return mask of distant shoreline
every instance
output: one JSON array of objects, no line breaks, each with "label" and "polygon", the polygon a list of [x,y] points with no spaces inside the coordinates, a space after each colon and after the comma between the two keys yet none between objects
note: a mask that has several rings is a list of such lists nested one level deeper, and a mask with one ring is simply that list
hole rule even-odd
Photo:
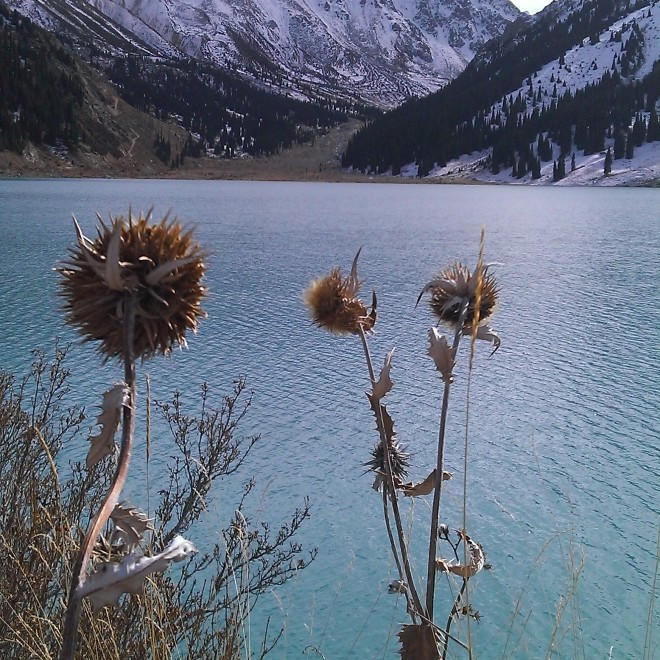
[{"label": "distant shoreline", "polygon": [[[343,170],[341,164],[342,156],[351,137],[362,124],[359,120],[351,119],[330,129],[310,142],[296,145],[270,156],[245,156],[229,159],[206,157],[185,159],[183,166],[173,170],[158,159],[150,148],[130,149],[124,152],[132,156],[125,158],[115,158],[108,154],[101,156],[88,150],[83,146],[75,153],[60,156],[47,147],[28,145],[22,154],[0,151],[0,179],[39,178],[47,179],[64,178],[199,180],[285,181],[298,182],[402,184],[409,185],[510,185],[547,187],[554,184],[546,178],[540,182],[497,180],[487,180],[472,170],[470,162],[459,163],[456,169],[439,175],[424,178],[365,174]],[[660,187],[660,178],[651,175],[648,179],[626,180],[618,184],[614,178],[609,178],[606,186],[625,187]],[[585,186],[603,187],[603,181],[597,177],[573,182],[567,177],[559,186]],[[602,172],[602,165],[593,172]]]}]

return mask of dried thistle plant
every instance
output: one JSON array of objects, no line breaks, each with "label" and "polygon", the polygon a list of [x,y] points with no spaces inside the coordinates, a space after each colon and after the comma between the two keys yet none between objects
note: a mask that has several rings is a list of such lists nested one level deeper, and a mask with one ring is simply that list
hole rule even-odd
[{"label": "dried thistle plant", "polygon": [[357,275],[357,265],[361,248],[355,256],[350,273],[347,277],[342,277],[340,268],[336,267],[327,275],[312,281],[303,294],[305,303],[309,309],[314,323],[320,327],[336,334],[354,334],[358,335],[362,332],[368,332],[372,330],[376,321],[376,297],[374,292],[372,302],[372,309],[368,312],[364,303],[357,297],[361,284]]},{"label": "dried thistle plant", "polygon": [[[451,543],[446,525],[440,525],[440,503],[443,482],[453,476],[444,470],[445,434],[450,392],[454,379],[460,338],[466,334],[472,338],[472,356],[476,339],[486,340],[494,345],[493,353],[500,347],[500,338],[488,323],[497,306],[498,286],[487,265],[483,265],[483,232],[480,256],[474,272],[458,261],[445,268],[422,288],[417,304],[425,294],[430,293],[430,308],[439,321],[454,331],[450,340],[435,327],[430,328],[428,352],[444,382],[435,466],[422,481],[403,483],[410,467],[408,451],[400,446],[394,428],[394,421],[382,401],[394,385],[391,379],[393,351],[386,356],[383,368],[377,378],[373,368],[367,337],[375,322],[375,292],[372,313],[367,315],[365,305],[356,298],[360,283],[357,274],[358,251],[348,277],[342,278],[340,268],[334,267],[329,275],[314,280],[302,295],[315,325],[334,333],[357,334],[362,343],[372,389],[366,392],[380,439],[366,464],[375,474],[374,489],[382,491],[384,519],[392,552],[399,575],[390,585],[390,593],[404,594],[412,623],[399,632],[403,660],[434,660],[446,657],[449,639],[471,654],[470,643],[464,643],[450,635],[451,622],[464,612],[473,613],[469,602],[463,600],[469,580],[484,567],[483,548],[462,531],[456,544]],[[402,526],[398,497],[420,497],[433,494],[427,564],[426,599],[420,599],[421,587],[415,579],[407,539]],[[435,623],[434,608],[437,571],[458,576],[463,582],[443,630]],[[447,540],[454,550],[455,560],[447,561],[437,557],[437,539]],[[466,561],[459,562],[457,549],[460,542],[464,545]],[[396,535],[391,526],[391,517],[395,522]]]},{"label": "dried thistle plant", "polygon": [[[393,421],[382,401],[393,386],[390,376],[392,353],[388,354],[378,380],[375,375],[366,335],[373,330],[376,320],[376,295],[374,291],[371,313],[367,314],[365,305],[356,298],[360,285],[357,272],[361,247],[354,258],[349,276],[343,279],[339,267],[333,268],[329,275],[315,279],[302,294],[314,324],[335,334],[350,333],[360,337],[372,388],[366,393],[375,419],[380,439],[367,464],[375,474],[374,489],[382,491],[383,512],[391,550],[398,569],[400,583],[409,585],[404,594],[414,622],[421,613],[421,603],[414,582],[406,537],[404,531],[397,496],[397,485],[407,475],[408,457],[397,441]],[[396,538],[391,526],[390,508],[396,529]]]},{"label": "dried thistle plant", "polygon": [[[469,330],[475,317],[475,310],[478,310],[479,323],[486,323],[490,318],[496,309],[498,297],[498,288],[495,278],[488,273],[489,265],[484,266],[480,274],[478,270],[471,272],[469,268],[460,262],[456,262],[442,270],[428,283],[424,287],[418,298],[418,302],[425,293],[430,292],[429,306],[440,322],[447,324],[451,329],[460,326]],[[461,315],[462,303],[468,299],[468,306],[464,316]],[[481,291],[477,302],[477,290]]]},{"label": "dried thistle plant", "polygon": [[[205,291],[202,282],[205,268],[201,249],[179,222],[166,217],[156,224],[150,223],[151,213],[134,218],[129,210],[128,220],[116,216],[107,226],[100,220],[95,241],[86,237],[74,218],[78,242],[68,262],[59,268],[67,322],[78,329],[86,340],[99,342],[98,349],[106,359],[118,357],[123,361],[125,379],[103,395],[102,413],[97,418],[102,429],[93,439],[87,461],[89,470],[113,452],[115,432],[121,420],[122,439],[114,478],[101,506],[88,530],[74,565],[64,625],[61,660],[74,660],[82,601],[87,596],[95,608],[116,602],[122,593],[141,591],[146,577],[155,571],[162,571],[173,561],[181,561],[195,552],[195,548],[182,537],[176,536],[162,552],[149,558],[136,554],[144,531],[148,529],[139,513],[116,508],[126,479],[133,445],[136,408],[136,358],[146,359],[160,353],[169,354],[175,345],[186,346],[186,332],[196,330],[198,319],[205,315],[201,307]],[[126,551],[118,562],[105,562],[88,572],[94,549],[105,525],[114,516],[113,537],[125,540]]]},{"label": "dried thistle plant", "polygon": [[67,262],[59,268],[67,322],[78,329],[87,341],[100,341],[99,350],[106,358],[124,356],[127,304],[131,302],[135,319],[133,331],[132,352],[135,357],[148,358],[160,353],[169,354],[175,346],[186,347],[186,334],[197,329],[198,321],[206,316],[201,306],[205,291],[202,281],[205,269],[203,252],[192,236],[176,219],[170,221],[167,216],[158,223],[151,223],[151,212],[134,218],[129,211],[128,218],[116,217],[107,225],[98,217],[97,237],[93,240],[86,237],[74,218],[78,242]]}]

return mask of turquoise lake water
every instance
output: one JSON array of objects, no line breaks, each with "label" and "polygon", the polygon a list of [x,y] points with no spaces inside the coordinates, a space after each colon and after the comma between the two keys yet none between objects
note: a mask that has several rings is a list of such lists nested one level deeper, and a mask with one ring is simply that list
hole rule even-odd
[{"label": "turquoise lake water", "polygon": [[[469,413],[468,531],[484,547],[493,569],[474,578],[470,601],[484,618],[469,630],[479,658],[642,658],[655,568],[660,510],[660,190],[226,182],[73,180],[3,180],[0,189],[0,368],[25,374],[36,346],[52,352],[56,336],[69,343],[75,401],[92,408],[103,390],[120,376],[118,365],[102,366],[91,346],[79,344],[58,310],[55,267],[75,240],[71,215],[92,235],[96,211],[105,216],[154,208],[156,218],[169,210],[194,226],[209,256],[207,318],[186,350],[147,365],[155,398],[164,399],[176,387],[191,401],[203,380],[222,396],[237,376],[246,375],[255,400],[243,430],[264,436],[242,471],[219,489],[194,540],[202,549],[232,514],[231,504],[245,479],[256,477],[253,517],[277,523],[309,496],[313,512],[297,540],[320,551],[317,560],[285,586],[262,596],[252,616],[253,638],[257,639],[267,617],[285,630],[272,658],[314,657],[363,659],[397,657],[396,631],[407,613],[386,587],[396,575],[388,550],[380,502],[363,467],[376,437],[364,391],[370,386],[358,339],[333,337],[312,327],[300,296],[308,281],[339,264],[346,272],[361,245],[360,269],[368,301],[372,287],[378,293],[379,317],[371,347],[377,365],[395,347],[388,409],[412,458],[414,479],[423,478],[433,467],[442,384],[426,354],[426,337],[433,320],[425,304],[414,308],[418,293],[435,272],[456,258],[475,265],[481,225],[486,225],[486,260],[502,263],[494,270],[501,288],[500,305],[492,323],[502,338],[502,348],[490,359],[488,346],[478,346],[471,386]],[[460,354],[448,423],[447,467],[457,475],[443,492],[444,521],[452,528],[460,527],[466,409],[466,344]],[[424,574],[430,498],[419,498],[405,515],[417,572]],[[127,491],[134,503],[144,502],[143,467],[136,458]],[[570,571],[583,558],[578,587],[556,629],[557,612],[571,585]],[[660,615],[656,597],[650,657],[660,657]],[[438,588],[438,609],[449,603],[455,585],[442,579]],[[71,447],[70,458],[83,458],[85,446]],[[167,461],[167,450],[155,458],[155,471]],[[466,657],[454,646],[450,657]],[[453,631],[464,639],[465,626]]]}]

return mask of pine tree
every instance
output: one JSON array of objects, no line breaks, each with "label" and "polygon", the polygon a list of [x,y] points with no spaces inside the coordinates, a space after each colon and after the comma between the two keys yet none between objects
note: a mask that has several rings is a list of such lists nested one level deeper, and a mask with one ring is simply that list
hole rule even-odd
[{"label": "pine tree", "polygon": [[558,162],[557,170],[557,174],[559,179],[563,179],[566,175],[565,162],[565,156],[561,155]]},{"label": "pine tree", "polygon": [[657,113],[654,107],[651,110],[648,123],[646,141],[649,142],[660,141],[660,121],[658,117]]},{"label": "pine tree", "polygon": [[571,170],[572,172],[575,171],[576,167],[575,153],[573,151],[571,158]]},{"label": "pine tree", "polygon": [[608,176],[611,172],[612,168],[612,156],[610,148],[608,147],[605,158],[604,163],[604,174]]},{"label": "pine tree", "polygon": [[629,133],[626,140],[625,157],[627,159],[632,159],[634,156],[634,141],[631,134]]},{"label": "pine tree", "polygon": [[644,118],[641,113],[638,113],[634,122],[632,132],[633,140],[636,146],[641,146],[646,138],[646,124]]},{"label": "pine tree", "polygon": [[614,135],[614,159],[620,159],[625,156],[626,144],[626,136],[623,130],[617,129]]}]

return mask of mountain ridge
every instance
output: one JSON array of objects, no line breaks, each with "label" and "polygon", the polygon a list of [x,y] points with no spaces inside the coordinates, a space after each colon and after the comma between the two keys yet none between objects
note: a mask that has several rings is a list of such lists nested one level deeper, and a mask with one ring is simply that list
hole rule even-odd
[{"label": "mountain ridge", "polygon": [[11,0],[10,5],[51,29],[62,31],[90,16],[91,28],[103,33],[102,15],[118,49],[130,43],[136,51],[168,57],[191,57],[242,73],[257,80],[269,76],[281,77],[288,92],[304,96],[304,86],[312,86],[319,93],[382,107],[393,107],[405,99],[438,89],[459,73],[482,44],[501,32],[521,14],[509,0],[444,0],[436,4],[426,0],[282,0],[152,0],[148,3],[137,0]]}]

